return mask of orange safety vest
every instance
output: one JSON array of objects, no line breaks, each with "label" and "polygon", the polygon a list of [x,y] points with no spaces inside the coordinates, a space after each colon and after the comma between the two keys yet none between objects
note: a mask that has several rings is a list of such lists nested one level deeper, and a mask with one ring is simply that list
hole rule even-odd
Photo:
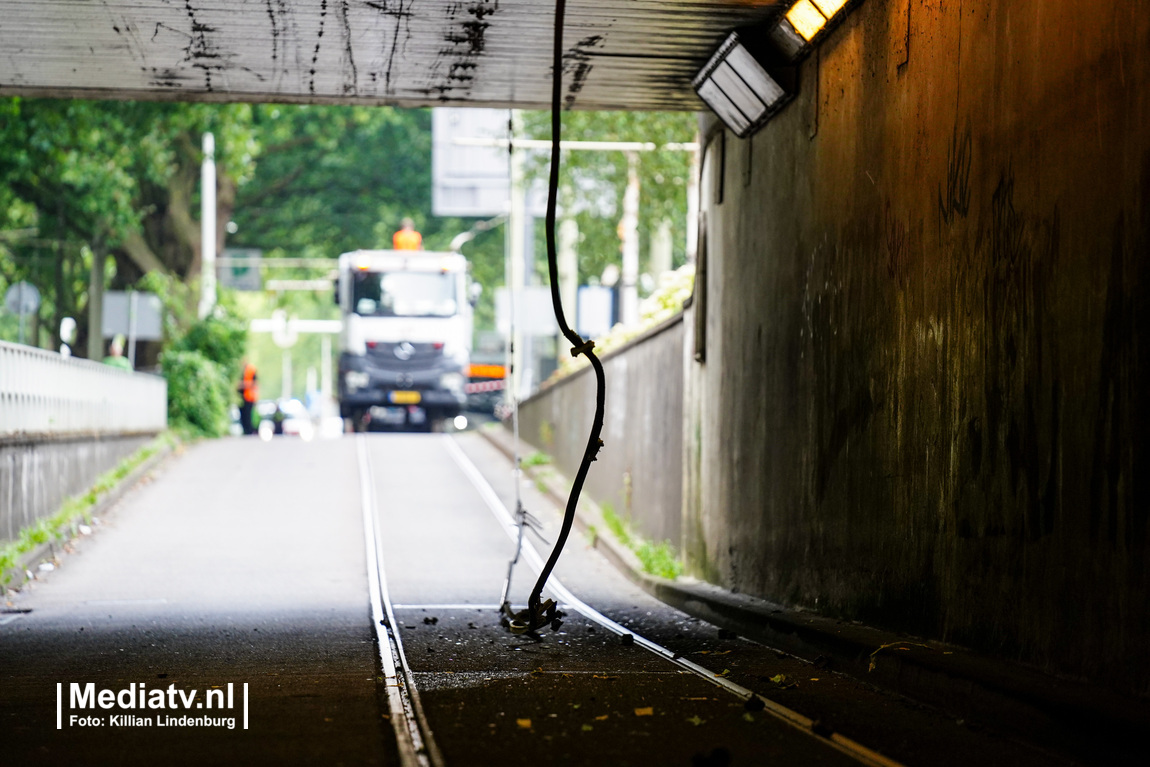
[{"label": "orange safety vest", "polygon": [[422,239],[421,235],[418,231],[402,229],[395,232],[393,236],[393,249],[398,250],[420,250],[422,246]]},{"label": "orange safety vest", "polygon": [[258,386],[256,380],[256,369],[253,364],[248,363],[244,368],[242,382],[242,394],[244,402],[255,403],[258,398]]}]

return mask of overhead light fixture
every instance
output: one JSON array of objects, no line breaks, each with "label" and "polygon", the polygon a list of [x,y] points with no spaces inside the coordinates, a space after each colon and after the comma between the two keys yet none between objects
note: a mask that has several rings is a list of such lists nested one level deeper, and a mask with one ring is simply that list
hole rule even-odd
[{"label": "overhead light fixture", "polygon": [[772,74],[763,62],[770,63],[769,52],[757,50],[758,56],[752,54],[745,37],[737,31],[730,34],[694,79],[693,86],[699,96],[737,137],[745,137],[760,127],[793,97],[793,73],[789,70]]},{"label": "overhead light fixture", "polygon": [[797,60],[806,54],[813,43],[835,25],[846,15],[844,10],[856,0],[796,0],[780,18],[771,31],[770,36],[773,43],[786,58],[793,61]]}]

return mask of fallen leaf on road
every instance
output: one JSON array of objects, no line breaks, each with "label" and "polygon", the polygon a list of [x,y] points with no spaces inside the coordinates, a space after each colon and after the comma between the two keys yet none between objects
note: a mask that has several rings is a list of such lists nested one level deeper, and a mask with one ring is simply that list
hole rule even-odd
[{"label": "fallen leaf on road", "polygon": [[820,681],[820,678],[811,678],[810,681],[815,682]]},{"label": "fallen leaf on road", "polygon": [[616,680],[620,678],[617,676],[607,675],[593,674],[591,678],[597,679]]},{"label": "fallen leaf on road", "polygon": [[687,721],[695,725],[695,726],[699,726],[705,723],[705,721],[696,715],[686,720]]},{"label": "fallen leaf on road", "polygon": [[600,716],[596,716],[595,719],[597,721],[604,721],[608,719],[609,715],[605,714]]},{"label": "fallen leaf on road", "polygon": [[640,708],[635,708],[634,712],[636,716],[653,716],[653,707],[642,707]]},{"label": "fallen leaf on road", "polygon": [[582,731],[584,732],[588,732],[593,730],[593,726],[589,724],[583,724],[582,727]]},{"label": "fallen leaf on road", "polygon": [[531,719],[527,718],[520,718],[516,720],[519,727],[523,729],[530,729],[532,725]]},{"label": "fallen leaf on road", "polygon": [[754,722],[755,720],[754,716],[748,712],[743,713],[743,720],[750,722]]}]

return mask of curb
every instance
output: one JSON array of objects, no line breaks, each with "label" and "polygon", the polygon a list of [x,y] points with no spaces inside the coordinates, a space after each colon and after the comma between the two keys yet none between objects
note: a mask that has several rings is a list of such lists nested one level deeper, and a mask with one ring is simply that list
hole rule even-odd
[{"label": "curb", "polygon": [[[30,579],[27,574],[34,573],[33,567],[43,561],[57,561],[64,545],[78,536],[78,522],[72,521],[72,535],[65,540],[46,542],[20,555],[17,560],[16,565],[0,575],[9,576],[9,581],[0,584],[0,590],[9,589],[20,590]],[[127,493],[174,451],[174,444],[168,443],[162,446],[98,499],[88,510],[92,516],[101,516]]]},{"label": "curb", "polygon": [[[1013,662],[987,657],[958,646],[901,635],[852,622],[832,619],[722,589],[718,586],[686,578],[671,581],[644,573],[636,556],[618,542],[604,525],[597,505],[583,494],[577,509],[575,526],[585,531],[593,525],[596,532],[593,544],[627,578],[659,600],[693,616],[880,689],[932,706],[960,719],[1021,736],[1059,744],[1071,751],[1081,751],[1083,742],[1097,745],[1108,742],[1120,747],[1136,733],[1150,730],[1150,701],[1126,696],[1105,688],[1056,677]],[[539,483],[561,510],[567,504],[568,484],[551,465],[542,473],[535,467],[523,467],[524,474]],[[488,442],[513,461],[512,439],[504,428],[477,430]],[[1081,755],[1089,761],[1097,760],[1104,749],[1095,748]]]}]

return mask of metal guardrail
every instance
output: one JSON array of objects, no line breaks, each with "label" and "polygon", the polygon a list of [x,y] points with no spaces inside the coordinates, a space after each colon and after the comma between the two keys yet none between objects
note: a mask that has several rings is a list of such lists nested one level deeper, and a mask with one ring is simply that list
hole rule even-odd
[{"label": "metal guardrail", "polygon": [[153,375],[129,372],[88,360],[68,358],[47,350],[0,341],[0,438],[30,435],[64,435],[72,433],[124,433],[161,431],[167,426],[167,385],[165,380]]}]

